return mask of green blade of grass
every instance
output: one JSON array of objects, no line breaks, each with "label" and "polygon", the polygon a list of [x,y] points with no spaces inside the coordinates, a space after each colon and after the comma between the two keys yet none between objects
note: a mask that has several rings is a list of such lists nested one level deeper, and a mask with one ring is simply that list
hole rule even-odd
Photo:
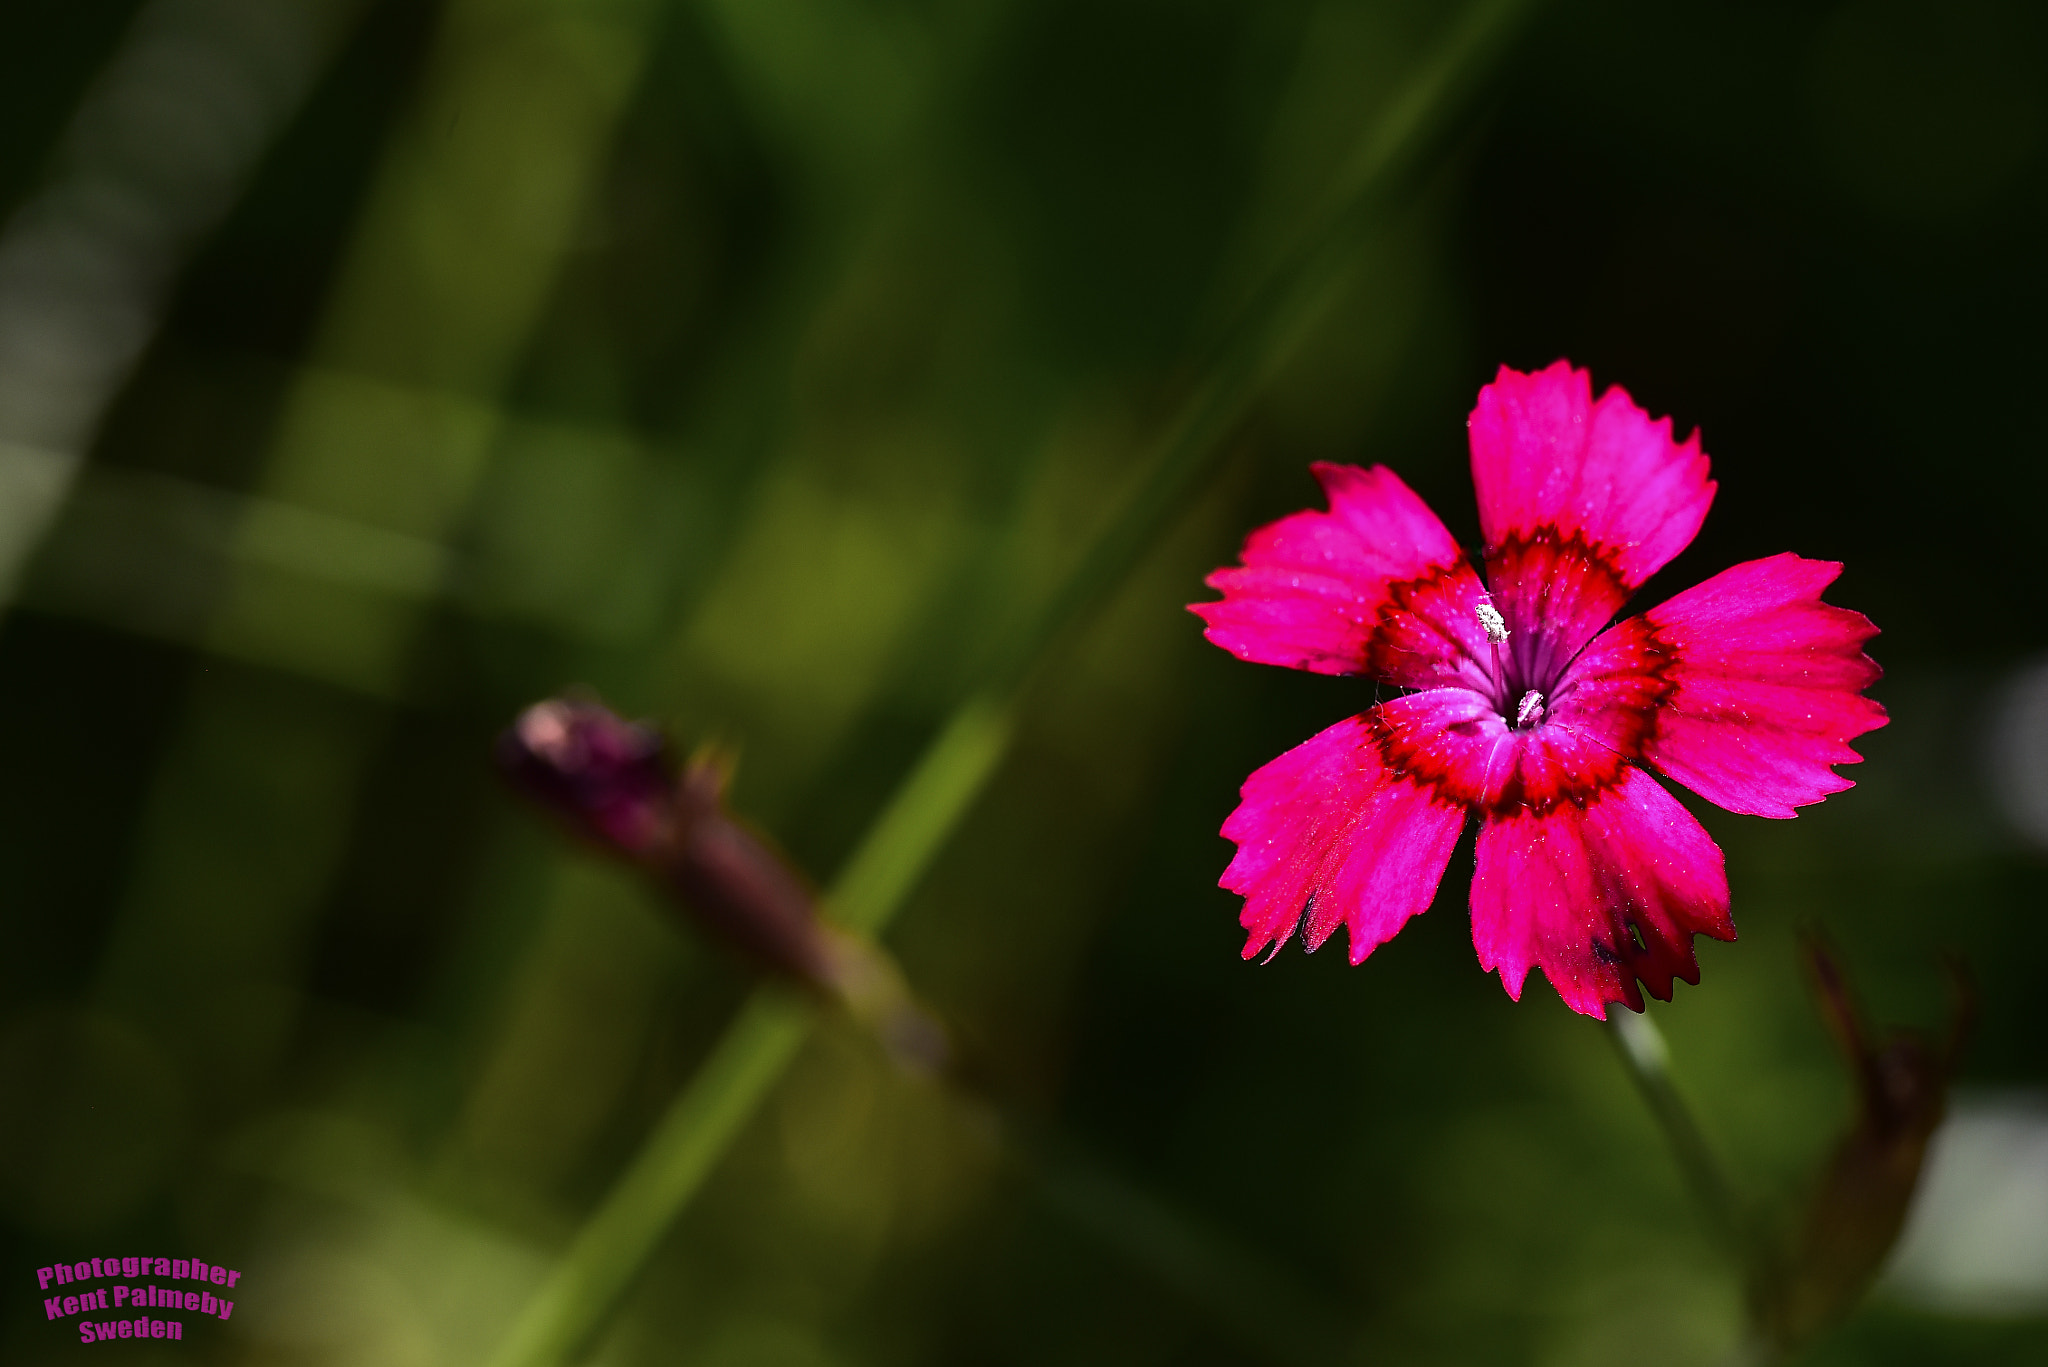
[{"label": "green blade of grass", "polygon": [[[756,990],[647,1138],[641,1149],[493,1358],[494,1367],[564,1362],[613,1304],[793,1057],[815,1020],[813,1004],[787,989],[767,985]],[[867,935],[883,930],[1001,758],[1009,735],[1010,710],[976,698],[960,708],[875,822],[826,898],[838,921]]]}]

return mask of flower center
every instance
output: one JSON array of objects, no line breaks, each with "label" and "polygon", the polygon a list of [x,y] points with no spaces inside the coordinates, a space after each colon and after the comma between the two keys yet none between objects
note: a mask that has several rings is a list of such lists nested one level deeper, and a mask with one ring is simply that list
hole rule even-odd
[{"label": "flower center", "polygon": [[1502,613],[1488,598],[1483,598],[1472,609],[1487,638],[1490,661],[1490,700],[1496,711],[1512,730],[1527,730],[1540,724],[1545,718],[1545,690],[1558,681],[1529,675],[1526,661],[1520,658],[1525,652],[1504,648],[1512,634]]},{"label": "flower center", "polygon": [[[1484,599],[1473,607],[1474,613],[1487,638],[1491,663],[1492,703],[1506,721],[1509,711],[1508,700],[1532,681],[1520,678],[1513,652],[1504,655],[1502,648],[1512,634],[1501,612],[1489,600]],[[1522,694],[1509,725],[1513,729],[1528,729],[1543,719],[1543,692],[1528,687]]]}]

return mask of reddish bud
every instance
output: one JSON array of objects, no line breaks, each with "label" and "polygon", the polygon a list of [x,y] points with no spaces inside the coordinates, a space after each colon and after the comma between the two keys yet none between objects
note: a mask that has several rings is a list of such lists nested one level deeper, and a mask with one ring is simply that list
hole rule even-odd
[{"label": "reddish bud", "polygon": [[529,707],[498,742],[499,764],[514,783],[583,838],[643,868],[705,929],[762,965],[830,995],[877,1030],[892,1053],[907,1064],[928,1072],[942,1066],[947,1052],[943,1032],[915,1005],[894,965],[878,949],[823,922],[812,886],[765,839],[732,815],[723,797],[729,771],[714,758],[695,758],[673,774],[666,745],[655,728],[626,721],[596,702],[557,699]]},{"label": "reddish bud", "polygon": [[640,865],[666,885],[705,928],[768,967],[817,986],[831,983],[832,958],[810,887],[763,840],[733,818],[723,802],[725,770],[713,762],[693,762],[674,776],[665,741],[652,726],[626,721],[597,702],[554,699],[531,706],[499,740],[499,763],[518,786],[583,838]]},{"label": "reddish bud", "polygon": [[1928,1143],[1944,1116],[1947,1091],[1974,1015],[1974,997],[1960,968],[1952,965],[1956,1004],[1947,1038],[1940,1045],[1912,1031],[1894,1030],[1879,1038],[1873,1033],[1837,960],[1822,941],[1810,936],[1805,943],[1806,961],[1822,1013],[1855,1078],[1858,1098],[1857,1117],[1822,1171],[1803,1221],[1757,1291],[1758,1316],[1777,1345],[1794,1348],[1851,1310],[1877,1274],[1899,1236],[1920,1177]]},{"label": "reddish bud", "polygon": [[664,741],[655,729],[626,721],[597,703],[550,699],[528,708],[500,738],[496,753],[502,770],[519,788],[584,838],[636,858],[668,840],[674,818],[674,797]]}]

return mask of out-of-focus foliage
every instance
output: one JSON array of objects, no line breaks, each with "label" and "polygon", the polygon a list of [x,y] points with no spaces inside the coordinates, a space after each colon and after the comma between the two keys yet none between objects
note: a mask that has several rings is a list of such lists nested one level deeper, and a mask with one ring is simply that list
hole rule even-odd
[{"label": "out-of-focus foliage", "polygon": [[[522,705],[570,684],[741,755],[732,804],[825,880],[973,675],[1114,512],[1222,327],[1457,10],[1419,0],[454,0],[320,7],[333,32],[301,102],[209,108],[268,139],[225,219],[128,293],[148,338],[40,528],[23,524],[19,588],[0,645],[9,736],[0,791],[0,1205],[10,1280],[0,1355],[25,1364],[76,1353],[74,1327],[45,1322],[32,1271],[57,1259],[173,1251],[242,1268],[239,1308],[150,1361],[441,1365],[482,1360],[741,998],[748,974],[497,789],[490,738]],[[1372,699],[1372,686],[1243,665],[1204,644],[1183,605],[1251,525],[1311,500],[1310,460],[1386,461],[1470,537],[1462,417],[1492,367],[1572,358],[1703,437],[1723,484],[1705,532],[1644,597],[1787,548],[1849,564],[1833,595],[1876,619],[1892,727],[1869,738],[1857,788],[1787,824],[1701,813],[1727,850],[1741,943],[1702,945],[1703,985],[1656,1009],[1684,1085],[1739,1179],[1789,1213],[1853,1106],[1796,966],[1797,930],[1825,922],[1882,1021],[1939,1021],[1945,948],[1974,965],[1983,1010],[1958,1112],[2021,1116],[2048,1076],[2043,855],[1996,804],[1991,776],[2048,757],[2006,675],[2048,644],[2039,511],[2048,498],[2038,405],[2048,278],[2048,27],[2024,4],[1556,4],[1538,7],[1434,169],[1358,243],[1349,282],[1263,386],[1219,473],[1090,626],[1043,664],[1013,754],[891,937],[920,993],[956,1023],[1004,1095],[1258,1273],[1236,1298],[1197,1296],[1098,1230],[1133,1214],[1027,1182],[972,1115],[842,1028],[818,1034],[594,1347],[595,1360],[784,1367],[898,1363],[1246,1363],[1323,1353],[1394,1363],[1712,1363],[1736,1340],[1742,1299],[1599,1033],[1538,985],[1516,1006],[1474,965],[1455,866],[1434,911],[1356,970],[1335,953],[1242,964],[1218,826],[1251,768]],[[0,10],[0,249],[79,165],[66,134],[164,4],[76,0]],[[1811,1357],[1824,1363],[2016,1362],[2048,1351],[2048,1268],[2001,1299],[1939,1298],[1949,1234]],[[222,69],[185,46],[190,96],[132,119],[174,142]],[[67,463],[0,430],[0,498]],[[143,149],[121,174],[179,174]]]}]

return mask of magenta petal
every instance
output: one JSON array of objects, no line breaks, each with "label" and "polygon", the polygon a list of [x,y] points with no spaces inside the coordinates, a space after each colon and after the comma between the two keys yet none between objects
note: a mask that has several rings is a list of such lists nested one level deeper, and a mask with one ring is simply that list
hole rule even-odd
[{"label": "magenta petal", "polygon": [[1526,810],[1485,820],[1478,839],[1471,902],[1474,942],[1482,968],[1498,970],[1509,995],[1518,1001],[1529,969],[1540,968],[1569,1007],[1602,1020],[1611,1001],[1642,1009],[1638,979],[1657,997],[1668,1000],[1674,978],[1698,983],[1693,934],[1735,939],[1721,852],[1697,821],[1647,773],[1630,767],[1618,783],[1581,806],[1561,804],[1540,817]]},{"label": "magenta petal", "polygon": [[1531,540],[1516,540],[1492,550],[1487,557],[1487,583],[1494,604],[1512,631],[1506,646],[1516,677],[1533,682],[1558,679],[1575,655],[1611,621],[1629,597],[1630,589],[1606,554],[1579,540],[1564,541],[1549,533]]},{"label": "magenta petal", "polygon": [[1716,491],[1696,433],[1681,445],[1673,440],[1669,418],[1653,420],[1618,386],[1593,399],[1589,374],[1562,361],[1528,375],[1503,367],[1493,382],[1483,388],[1469,422],[1472,467],[1488,555],[1513,541],[1539,539],[1549,531],[1565,542],[1578,537],[1609,560],[1626,588],[1634,589],[1691,542],[1706,514]]},{"label": "magenta petal", "polygon": [[1840,573],[1841,565],[1785,554],[1737,565],[1671,599],[1645,615],[1671,659],[1662,672],[1673,690],[1657,711],[1657,725],[1645,751],[1660,770],[1723,808],[1754,815],[1790,818],[1796,809],[1854,785],[1831,767],[1861,760],[1847,742],[1886,723],[1884,707],[1860,693],[1882,674],[1861,648],[1877,631],[1863,614],[1823,603],[1818,595]]},{"label": "magenta petal", "polygon": [[1465,820],[1465,810],[1388,767],[1370,714],[1338,723],[1258,769],[1243,783],[1241,802],[1221,830],[1240,847],[1219,883],[1246,898],[1240,922],[1248,932],[1244,958],[1282,945],[1300,928],[1308,949],[1315,950],[1341,922],[1349,927],[1351,962],[1359,962],[1430,904]]},{"label": "magenta petal", "polygon": [[1225,594],[1220,601],[1190,605],[1208,623],[1207,638],[1245,660],[1332,674],[1369,674],[1403,686],[1430,687],[1453,681],[1484,682],[1478,663],[1486,644],[1474,610],[1483,595],[1477,577],[1449,533],[1419,497],[1388,469],[1319,464],[1313,467],[1329,498],[1329,512],[1299,512],[1255,531],[1242,547],[1240,567],[1218,570],[1204,582]]}]

